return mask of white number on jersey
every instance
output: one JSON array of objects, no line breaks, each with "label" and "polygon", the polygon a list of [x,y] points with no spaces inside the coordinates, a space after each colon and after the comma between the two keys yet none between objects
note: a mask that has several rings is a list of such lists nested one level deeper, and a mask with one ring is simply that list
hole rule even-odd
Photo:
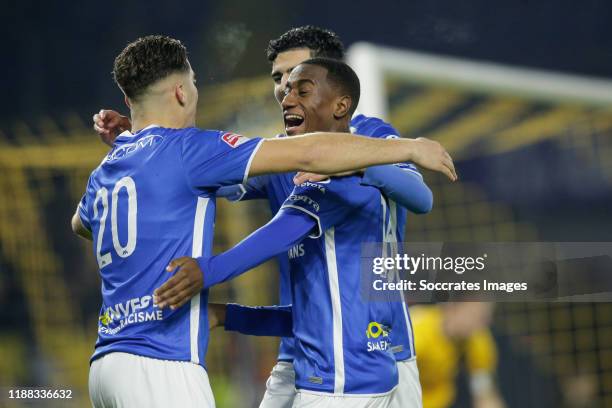
[{"label": "white number on jersey", "polygon": [[[114,249],[120,257],[125,258],[131,255],[135,250],[137,238],[137,196],[135,182],[131,177],[124,177],[117,182],[113,189],[111,199],[112,203],[111,218],[111,232]],[[108,190],[103,187],[97,191],[96,198],[94,202],[94,218],[98,217],[98,203],[101,202],[102,206],[102,213],[100,219],[100,226],[98,234],[96,255],[100,269],[112,263],[112,258],[111,253],[101,254],[102,243],[108,211],[109,202],[108,197]],[[126,245],[122,246],[119,240],[118,225],[118,217],[117,213],[119,197],[119,192],[124,187],[128,196],[128,218],[127,233],[128,239]]]}]

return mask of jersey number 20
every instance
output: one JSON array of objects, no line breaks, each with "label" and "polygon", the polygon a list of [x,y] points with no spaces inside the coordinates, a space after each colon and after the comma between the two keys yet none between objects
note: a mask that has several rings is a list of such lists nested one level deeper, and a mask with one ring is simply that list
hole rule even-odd
[{"label": "jersey number 20", "polygon": [[[113,245],[116,252],[120,257],[125,258],[131,255],[134,251],[136,246],[137,230],[137,199],[136,186],[134,180],[130,177],[123,177],[114,186],[111,197],[111,229]],[[97,191],[96,198],[93,205],[94,217],[98,218],[98,203],[102,202],[102,213],[100,219],[100,225],[97,240],[96,256],[100,269],[112,263],[112,257],[110,252],[103,254],[101,253],[102,243],[108,211],[109,204],[108,191],[104,186]],[[127,235],[128,237],[126,245],[122,246],[119,240],[117,214],[119,195],[122,188],[126,189],[128,200]]]}]

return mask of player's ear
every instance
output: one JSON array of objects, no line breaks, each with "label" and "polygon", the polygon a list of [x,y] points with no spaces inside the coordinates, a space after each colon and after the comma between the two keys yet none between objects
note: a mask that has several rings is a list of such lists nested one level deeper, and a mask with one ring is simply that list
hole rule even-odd
[{"label": "player's ear", "polygon": [[340,119],[346,116],[349,112],[352,105],[352,101],[349,95],[345,95],[337,98],[334,111],[334,116],[336,119]]},{"label": "player's ear", "polygon": [[124,93],[124,101],[126,105],[130,110],[131,108],[131,104],[129,98]]},{"label": "player's ear", "polygon": [[177,83],[174,90],[175,96],[177,100],[181,106],[185,106],[185,105],[187,101],[187,97],[182,83]]}]

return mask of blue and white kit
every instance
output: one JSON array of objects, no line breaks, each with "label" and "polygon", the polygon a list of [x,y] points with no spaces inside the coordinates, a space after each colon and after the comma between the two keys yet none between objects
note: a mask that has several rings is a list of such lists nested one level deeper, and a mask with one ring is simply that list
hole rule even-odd
[{"label": "blue and white kit", "polygon": [[[390,221],[396,227],[389,230],[396,242],[403,242],[407,213],[406,208],[416,213],[425,213],[430,211],[432,206],[432,195],[415,166],[409,163],[399,163],[395,165],[373,167],[366,169],[360,184],[378,187],[387,198]],[[249,179],[245,184],[220,188],[218,195],[233,201],[241,201],[255,199],[268,199],[272,213],[276,214],[293,189],[293,174],[280,174],[276,175],[259,176]],[[392,346],[397,362],[414,358],[414,342],[409,314],[405,302],[394,302],[394,333]],[[351,133],[378,138],[396,138],[399,133],[389,124],[379,119],[357,114],[351,121]],[[284,253],[277,257],[280,275],[279,305],[287,305],[292,303],[289,266],[289,254]],[[290,337],[283,337],[280,344],[278,360],[292,362],[294,357],[294,339]]]},{"label": "blue and white kit", "polygon": [[102,284],[102,305],[99,318],[98,336],[92,361],[110,352],[124,352],[157,359],[189,361],[203,366],[209,337],[207,311],[208,291],[204,291],[178,310],[160,309],[153,305],[152,293],[170,277],[165,268],[172,259],[183,256],[211,256],[215,213],[215,193],[220,186],[246,182],[250,164],[262,139],[250,139],[230,133],[193,128],[169,129],[152,125],[134,134],[126,131],[117,138],[112,149],[90,176],[85,193],[79,205],[78,211],[82,224],[92,232],[94,253],[99,265]]},{"label": "blue and white kit", "polygon": [[[292,323],[295,339],[287,336],[281,341],[279,361],[293,361],[297,375],[296,386],[301,389],[336,393],[369,394],[384,393],[389,384],[379,378],[393,380],[392,368],[384,363],[378,373],[390,374],[376,378],[363,373],[364,364],[371,365],[362,350],[393,350],[398,361],[411,359],[414,355],[414,344],[409,316],[404,302],[387,303],[385,313],[370,313],[363,304],[355,305],[359,290],[359,253],[363,242],[402,241],[406,211],[392,200],[383,198],[377,190],[370,196],[363,190],[365,185],[373,185],[415,212],[428,212],[431,207],[431,194],[415,167],[409,164],[399,164],[395,166],[380,166],[368,169],[363,178],[353,177],[332,180],[327,183],[306,183],[293,190],[293,174],[254,177],[244,185],[221,188],[219,194],[233,200],[268,198],[273,214],[282,209],[267,227],[276,232],[269,237],[287,245],[286,252],[279,257],[281,272],[281,304],[293,304],[293,309],[279,308],[269,311],[265,308],[249,309],[229,307],[226,325],[249,334],[290,335]],[[201,268],[206,271],[225,271],[208,282],[209,284],[228,279],[245,270],[244,256],[247,252],[248,239],[236,248],[231,257],[222,255],[216,259],[207,259]],[[379,120],[360,115],[353,119],[353,132],[378,137],[397,137],[394,128]],[[278,244],[266,241],[266,233],[258,230],[255,234],[258,243],[267,243],[258,248],[259,255],[250,260],[249,268],[279,250]],[[313,218],[317,224],[316,229],[325,231],[324,236],[316,240],[299,241],[312,227]],[[370,209],[368,220],[377,220],[378,224],[371,225],[355,216],[368,205],[373,205],[376,210]],[[345,338],[367,338],[369,333],[374,338],[385,335],[379,342],[352,343]],[[357,326],[374,315],[385,316],[386,321],[367,320],[364,330],[358,331]],[[331,279],[335,275],[342,277],[351,276],[354,280],[340,284]],[[256,320],[247,318],[251,312],[259,313],[257,329],[248,323]],[[351,377],[359,369],[363,382],[359,384]],[[324,293],[328,297],[307,301],[315,293]],[[347,220],[360,219],[361,229]],[[320,332],[314,333],[311,329],[318,327],[315,321],[326,326],[319,327]],[[313,286],[316,282],[327,286],[323,288]],[[334,332],[339,342],[333,343]],[[304,219],[304,212],[312,219]],[[317,343],[321,337],[329,339]],[[346,272],[338,274],[338,268]],[[297,319],[292,321],[290,313]]]}]

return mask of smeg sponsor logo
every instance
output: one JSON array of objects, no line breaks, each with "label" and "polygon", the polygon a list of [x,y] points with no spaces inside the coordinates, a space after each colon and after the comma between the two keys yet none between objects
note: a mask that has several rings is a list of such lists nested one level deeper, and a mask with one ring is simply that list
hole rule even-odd
[{"label": "smeg sponsor logo", "polygon": [[159,143],[163,140],[163,136],[157,135],[148,135],[135,142],[131,143],[124,144],[112,151],[106,158],[106,162],[113,162],[119,160],[128,156],[142,149],[152,147]]},{"label": "smeg sponsor logo", "polygon": [[389,334],[389,327],[375,321],[369,323],[366,331],[367,343],[367,352],[380,351],[386,351],[390,347]]}]

